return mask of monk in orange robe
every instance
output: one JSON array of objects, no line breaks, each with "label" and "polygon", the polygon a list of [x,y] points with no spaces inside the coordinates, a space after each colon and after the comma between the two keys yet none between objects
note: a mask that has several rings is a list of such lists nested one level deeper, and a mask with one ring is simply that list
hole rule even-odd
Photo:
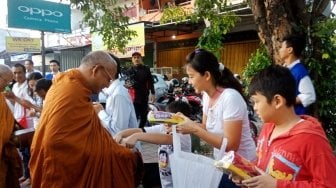
[{"label": "monk in orange robe", "polygon": [[[4,65],[0,65],[0,187],[19,187],[19,179],[20,175],[16,172],[18,165],[20,165],[20,161],[17,161],[18,153],[14,145],[10,141],[11,136],[13,132],[14,126],[14,117],[11,111],[7,105],[5,98],[2,92],[3,92],[8,83],[13,80],[13,74],[10,68]],[[22,167],[23,166],[19,166],[20,169],[17,170],[22,170]]]},{"label": "monk in orange robe", "polygon": [[89,96],[94,93],[98,93],[102,88],[107,87],[114,78],[116,73],[116,61],[106,53],[101,51],[96,51],[90,53],[83,58],[79,68],[60,73],[54,78],[53,83],[46,97],[42,114],[32,142],[31,151],[30,168],[32,188],[39,187],[61,187],[68,188],[72,187],[127,188],[132,188],[136,187],[135,183],[138,158],[139,155],[124,147],[117,144],[102,125],[94,109]]}]

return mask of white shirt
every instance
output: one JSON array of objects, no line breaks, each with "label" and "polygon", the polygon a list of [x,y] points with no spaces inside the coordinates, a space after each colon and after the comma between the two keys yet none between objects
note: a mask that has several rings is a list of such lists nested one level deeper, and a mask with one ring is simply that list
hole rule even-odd
[{"label": "white shirt", "polygon": [[[32,99],[33,100],[32,104],[39,107],[43,107],[43,102],[45,101],[41,101],[43,100],[39,97],[40,96],[34,95]],[[33,127],[36,129],[38,125],[39,120],[41,113],[42,112],[35,112],[35,116],[31,117],[33,120]],[[31,111],[35,109],[30,109]]]},{"label": "white shirt", "polygon": [[106,105],[106,109],[99,112],[98,115],[104,126],[110,133],[113,136],[122,130],[130,128],[137,128],[138,126],[134,108],[133,104],[129,95],[128,91],[118,79],[117,79],[107,88],[103,90],[106,95],[107,93]]},{"label": "white shirt", "polygon": [[[29,96],[28,91],[28,86],[27,81],[24,81],[24,83],[20,84],[17,82],[13,85],[12,91],[15,95],[17,97],[21,99],[24,99],[29,101],[32,102],[32,98]],[[31,117],[27,117],[29,116],[29,109],[26,109],[26,113],[24,113],[24,107],[18,103],[16,102],[15,102],[13,111],[14,117],[17,121],[20,121],[25,115],[27,118],[27,124],[28,128],[33,127],[33,120]]]},{"label": "white shirt", "polygon": [[41,74],[42,76],[42,72],[36,69],[32,69],[34,70],[30,72],[26,71],[25,75],[28,80],[29,75],[34,72],[37,72]]},{"label": "white shirt", "polygon": [[[158,156],[159,170],[162,188],[173,188],[173,184],[172,175],[173,172],[171,171],[170,164],[169,155],[173,153],[173,145],[161,145],[158,149]],[[182,134],[178,133],[179,138],[180,136],[181,142],[181,150],[187,152],[191,152],[191,138],[189,134]],[[144,127],[147,133],[165,133],[165,128],[163,124],[158,124],[160,125],[155,125],[151,127]]]},{"label": "white shirt", "polygon": [[[316,100],[316,96],[315,92],[314,87],[311,80],[309,76],[307,75],[300,80],[298,86],[298,91],[301,93],[297,95],[297,96],[300,100],[303,106],[306,107],[315,102]],[[301,63],[299,59],[288,65],[287,66],[289,69],[293,68],[296,64]]]},{"label": "white shirt", "polygon": [[[223,127],[225,125],[225,121],[242,120],[242,133],[239,147],[237,152],[244,157],[249,160],[254,160],[256,156],[255,155],[256,147],[254,142],[250,131],[248,115],[247,106],[242,96],[235,90],[230,88],[226,88],[221,94],[214,105],[210,108],[208,107],[209,103],[209,97],[206,92],[203,95],[203,113],[207,116],[206,127],[207,131],[218,134],[224,134]],[[219,149],[214,148],[214,158],[217,160],[221,158],[219,155]],[[226,137],[226,135],[223,136]]]}]

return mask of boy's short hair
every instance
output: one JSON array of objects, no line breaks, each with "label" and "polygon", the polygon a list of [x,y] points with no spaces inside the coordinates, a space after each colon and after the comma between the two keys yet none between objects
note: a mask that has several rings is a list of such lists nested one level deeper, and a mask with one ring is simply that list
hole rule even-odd
[{"label": "boy's short hair", "polygon": [[49,62],[50,63],[55,63],[59,66],[60,66],[60,62],[54,59]]},{"label": "boy's short hair", "polygon": [[27,62],[32,65],[34,65],[34,62],[30,59],[26,59],[25,62]]},{"label": "boy's short hair", "polygon": [[173,113],[175,113],[180,112],[184,114],[185,116],[190,117],[192,113],[191,112],[191,106],[186,102],[179,100],[178,101],[174,101],[169,104],[166,108],[166,111]]},{"label": "boy's short hair", "polygon": [[19,63],[17,63],[13,66],[16,68],[22,68],[23,72],[26,73],[26,69],[25,66]]},{"label": "boy's short hair", "polygon": [[301,36],[292,34],[293,35],[288,35],[283,38],[282,42],[286,42],[286,46],[288,47],[292,47],[294,52],[294,54],[296,57],[300,57],[304,49],[305,45],[305,38]]},{"label": "boy's short hair", "polygon": [[275,95],[278,94],[285,98],[287,106],[294,106],[296,101],[296,83],[294,78],[289,69],[285,67],[278,65],[273,64],[257,73],[252,79],[249,88],[249,95],[253,95],[259,93],[263,95],[267,98],[267,102],[270,103]]},{"label": "boy's short hair", "polygon": [[52,81],[50,80],[49,80],[42,78],[43,79],[39,79],[36,83],[35,87],[35,91],[38,91],[43,90],[47,92],[51,86],[52,85]]}]

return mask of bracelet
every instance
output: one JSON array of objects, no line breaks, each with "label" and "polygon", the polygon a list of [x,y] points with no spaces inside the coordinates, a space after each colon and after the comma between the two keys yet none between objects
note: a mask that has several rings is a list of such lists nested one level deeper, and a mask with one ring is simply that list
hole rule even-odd
[{"label": "bracelet", "polygon": [[144,127],[141,127],[142,132],[146,133],[146,131]]}]

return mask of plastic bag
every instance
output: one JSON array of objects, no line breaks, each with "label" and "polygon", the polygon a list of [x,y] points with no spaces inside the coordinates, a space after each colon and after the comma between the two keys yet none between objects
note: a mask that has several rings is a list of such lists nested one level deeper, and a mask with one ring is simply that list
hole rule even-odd
[{"label": "plastic bag", "polygon": [[26,129],[27,127],[28,129],[28,125],[26,113],[26,108],[24,108],[24,115],[18,122],[22,128]]},{"label": "plastic bag", "polygon": [[174,152],[169,156],[172,173],[173,183],[174,188],[185,188],[189,187],[198,188],[215,188],[219,185],[223,172],[217,169],[214,165],[215,160],[204,156],[192,153],[181,151],[181,146],[180,137],[176,133],[176,127],[174,124],[173,129],[173,144]]},{"label": "plastic bag", "polygon": [[135,91],[134,87],[130,87],[129,89],[128,87],[128,92],[131,98],[132,102],[134,102],[135,98]]}]

